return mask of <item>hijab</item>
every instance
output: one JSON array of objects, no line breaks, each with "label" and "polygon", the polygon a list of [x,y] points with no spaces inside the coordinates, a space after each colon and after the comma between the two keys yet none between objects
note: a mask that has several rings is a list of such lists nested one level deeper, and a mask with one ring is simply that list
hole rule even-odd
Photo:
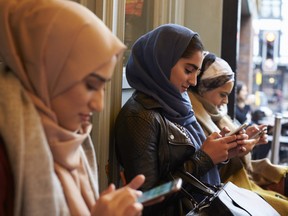
[{"label": "hijab", "polygon": [[20,81],[39,114],[53,158],[55,171],[61,183],[69,209],[71,214],[76,215],[90,214],[90,210],[99,191],[93,191],[93,183],[88,179],[89,167],[85,166],[86,159],[80,145],[88,138],[91,130],[91,125],[85,126],[77,133],[69,131],[59,125],[57,117],[51,108],[50,100],[64,92],[109,61],[113,56],[122,54],[125,47],[95,15],[86,8],[74,2],[54,0],[0,0],[0,54],[4,62]]},{"label": "hijab", "polygon": [[234,73],[228,63],[224,60],[216,56],[212,53],[208,53],[207,51],[203,61],[201,69],[201,72],[197,79],[197,86],[193,87],[190,88],[195,91],[196,88],[197,93],[201,95],[205,92],[215,89],[222,86],[227,83],[232,82],[234,82]]},{"label": "hijab", "polygon": [[194,115],[191,104],[186,92],[182,94],[176,88],[170,81],[171,70],[182,56],[193,37],[198,34],[187,28],[176,24],[165,24],[149,32],[138,39],[132,47],[132,52],[128,60],[126,68],[126,74],[128,82],[130,86],[143,93],[154,98],[155,100],[159,102],[163,109],[163,115],[171,121],[186,127],[192,135],[191,139],[197,149],[199,149],[205,136]]}]

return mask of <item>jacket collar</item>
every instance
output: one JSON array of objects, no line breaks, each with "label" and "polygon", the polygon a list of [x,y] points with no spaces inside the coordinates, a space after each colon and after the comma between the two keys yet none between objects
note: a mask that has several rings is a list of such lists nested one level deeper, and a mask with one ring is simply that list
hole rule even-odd
[{"label": "jacket collar", "polygon": [[163,109],[163,108],[159,102],[150,96],[147,95],[141,92],[136,90],[133,94],[132,96],[134,100],[135,100],[141,104],[145,109],[150,109],[148,110],[155,109]]}]

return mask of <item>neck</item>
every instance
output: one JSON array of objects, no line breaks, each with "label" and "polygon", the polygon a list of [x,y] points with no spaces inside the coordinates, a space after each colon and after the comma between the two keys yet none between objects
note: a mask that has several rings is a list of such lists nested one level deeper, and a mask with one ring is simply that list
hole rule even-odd
[{"label": "neck", "polygon": [[243,101],[238,101],[237,103],[238,107],[243,108],[245,106],[245,102]]}]

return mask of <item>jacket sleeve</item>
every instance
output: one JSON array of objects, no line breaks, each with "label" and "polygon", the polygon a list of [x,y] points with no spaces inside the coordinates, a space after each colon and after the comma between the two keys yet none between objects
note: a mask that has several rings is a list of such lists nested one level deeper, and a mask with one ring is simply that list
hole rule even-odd
[{"label": "jacket sleeve", "polygon": [[198,178],[203,176],[211,169],[215,166],[212,160],[205,152],[200,149],[194,153],[191,157],[190,159],[191,161],[191,174],[192,174]]},{"label": "jacket sleeve", "polygon": [[116,126],[115,130],[116,140],[115,140],[117,156],[120,163],[124,168],[124,171],[127,182],[128,182],[138,174],[143,174],[146,178],[145,182],[140,189],[146,190],[154,186],[158,183],[159,179],[158,154],[158,145],[160,129],[159,123],[153,118],[149,118],[149,116],[133,115],[128,116],[123,116],[119,118],[116,122]]}]

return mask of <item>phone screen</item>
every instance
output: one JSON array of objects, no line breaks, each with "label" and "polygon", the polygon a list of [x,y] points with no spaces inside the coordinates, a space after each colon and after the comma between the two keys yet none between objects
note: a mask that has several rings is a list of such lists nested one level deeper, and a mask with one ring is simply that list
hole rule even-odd
[{"label": "phone screen", "polygon": [[160,197],[171,193],[180,190],[182,183],[182,179],[178,178],[180,179],[178,179],[168,182],[156,187],[144,192],[143,192],[142,196],[138,198],[138,202],[144,203]]}]

